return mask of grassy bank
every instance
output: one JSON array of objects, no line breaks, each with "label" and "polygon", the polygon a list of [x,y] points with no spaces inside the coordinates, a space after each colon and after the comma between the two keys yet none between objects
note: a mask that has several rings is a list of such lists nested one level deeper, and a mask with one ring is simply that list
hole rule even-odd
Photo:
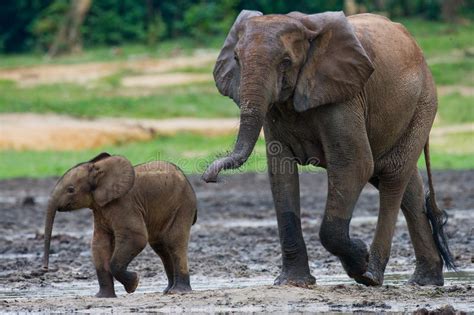
[{"label": "grassy bank", "polygon": [[[142,118],[201,117],[211,118],[222,117],[238,117],[239,110],[231,100],[218,94],[211,76],[213,63],[206,63],[172,69],[168,73],[209,74],[209,82],[196,82],[164,87],[124,87],[122,83],[126,77],[150,74],[145,70],[138,71],[118,69],[116,73],[84,84],[60,83],[24,86],[16,82],[4,80],[0,82],[0,113],[17,112],[56,113],[84,117],[105,117],[114,116]],[[213,158],[232,148],[235,136],[205,137],[189,134],[180,134],[173,137],[159,137],[151,141],[131,143],[85,151],[69,152],[0,151],[0,179],[21,176],[32,176],[36,177],[58,175],[76,163],[89,159],[101,151],[125,155],[135,163],[156,159],[170,160],[182,167],[188,173],[201,173]],[[474,25],[454,25],[414,19],[400,20],[409,30],[423,49],[438,86],[459,87],[464,89],[464,93],[450,92],[440,95],[438,117],[434,127],[443,127],[474,122],[474,96],[471,92],[474,87],[474,42],[472,38]],[[88,49],[81,55],[67,56],[52,60],[39,55],[0,56],[0,68],[24,67],[45,64],[73,64],[114,61],[131,63],[148,58],[171,58],[175,56],[187,56],[196,53],[196,43],[188,40],[162,43],[153,49],[135,45],[126,45],[121,47]],[[432,165],[438,169],[454,168],[459,169],[474,168],[474,137],[472,130],[462,133],[439,135],[432,139]],[[266,166],[263,141],[259,140],[255,155],[240,171],[264,171]],[[213,49],[218,49],[224,38],[215,38],[204,44]],[[420,160],[420,166],[424,166],[424,162]]]},{"label": "grassy bank", "polygon": [[[86,161],[103,151],[126,156],[135,164],[153,160],[165,160],[170,161],[178,165],[188,174],[201,174],[213,159],[223,155],[232,149],[235,140],[235,136],[225,136],[207,137],[185,133],[170,137],[159,137],[150,141],[124,144],[119,146],[111,146],[90,150],[63,152],[41,151],[2,151],[0,157],[0,178],[58,176],[75,164]],[[474,154],[471,135],[465,134],[461,137],[444,136],[431,139],[431,150],[432,166],[437,169],[469,169],[474,168]],[[259,139],[253,154],[246,164],[240,169],[235,171],[228,171],[227,173],[248,171],[265,172],[266,168],[265,145],[263,139]],[[418,164],[421,168],[425,167],[423,157]],[[314,167],[304,169],[315,171]]]}]

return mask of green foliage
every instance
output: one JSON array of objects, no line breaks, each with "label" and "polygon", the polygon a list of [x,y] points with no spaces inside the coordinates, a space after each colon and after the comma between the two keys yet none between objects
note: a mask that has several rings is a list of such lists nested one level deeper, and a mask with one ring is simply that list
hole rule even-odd
[{"label": "green foliage", "polygon": [[[200,42],[214,36],[223,36],[241,9],[258,10],[266,14],[296,11],[311,13],[343,10],[344,0],[295,0],[291,1],[277,0],[152,0],[145,1],[127,0],[94,0],[81,29],[85,46],[90,47],[101,45],[120,45],[126,43],[140,43],[154,45],[161,41],[179,37],[191,37]],[[45,51],[51,43],[69,5],[70,1],[64,0],[19,0],[15,1],[0,1],[0,52],[22,52],[34,49]],[[439,20],[441,0],[383,0],[376,1],[361,0],[356,1],[370,11],[385,11],[392,17],[415,16]],[[468,0],[460,13],[470,19],[474,14],[474,5]]]},{"label": "green foliage", "polygon": [[102,0],[98,1],[93,1],[90,11],[85,20],[82,30],[85,46],[101,45],[117,45],[126,42],[146,42],[147,38],[147,31],[146,8],[144,1],[128,0]]},{"label": "green foliage", "polygon": [[235,0],[225,0],[218,3],[216,2],[201,1],[190,6],[188,10],[184,13],[183,21],[181,25],[181,29],[184,33],[188,29],[189,35],[199,40],[204,40],[210,36],[214,36],[225,33],[230,27],[234,21],[235,17],[235,8],[237,1]]},{"label": "green foliage", "polygon": [[292,1],[276,0],[254,0],[256,1],[242,0],[238,6],[239,11],[243,9],[257,10],[262,12],[265,14],[269,14],[273,13],[284,14],[293,11],[298,11],[306,13],[317,13],[327,11],[339,11],[343,9],[344,0],[296,0]]},{"label": "green foliage", "polygon": [[33,21],[31,29],[33,35],[35,39],[35,50],[40,51],[47,51],[50,45],[53,41],[56,33],[61,25],[63,17],[67,12],[70,4],[66,1],[54,1],[38,14],[37,18]]},{"label": "green foliage", "polygon": [[52,2],[52,0],[38,0],[34,1],[28,0],[17,0],[13,1],[0,1],[0,51],[5,53],[30,51],[36,46],[32,29],[36,19],[37,19],[39,14],[49,6]]}]

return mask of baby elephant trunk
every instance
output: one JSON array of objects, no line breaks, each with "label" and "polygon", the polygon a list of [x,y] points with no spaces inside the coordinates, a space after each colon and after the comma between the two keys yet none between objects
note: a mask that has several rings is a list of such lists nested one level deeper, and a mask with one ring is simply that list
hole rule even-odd
[{"label": "baby elephant trunk", "polygon": [[47,213],[45,222],[44,241],[44,249],[43,264],[42,268],[46,270],[48,269],[49,260],[50,246],[53,225],[55,216],[57,209],[57,208],[54,203],[50,201],[48,205]]}]

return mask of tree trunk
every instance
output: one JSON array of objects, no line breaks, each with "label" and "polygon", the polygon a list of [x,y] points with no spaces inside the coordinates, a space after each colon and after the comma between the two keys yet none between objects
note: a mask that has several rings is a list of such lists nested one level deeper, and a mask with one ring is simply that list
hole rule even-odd
[{"label": "tree trunk", "polygon": [[65,16],[53,43],[50,48],[48,54],[51,57],[66,53],[74,53],[82,51],[82,39],[80,29],[91,6],[93,0],[71,0],[70,7]]},{"label": "tree trunk", "polygon": [[464,0],[446,0],[442,1],[442,19],[448,22],[457,22],[459,10],[464,3]]}]

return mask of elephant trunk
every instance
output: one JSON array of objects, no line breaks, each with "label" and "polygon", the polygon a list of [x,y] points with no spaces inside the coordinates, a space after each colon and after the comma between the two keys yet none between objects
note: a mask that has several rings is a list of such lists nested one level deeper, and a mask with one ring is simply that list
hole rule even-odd
[{"label": "elephant trunk", "polygon": [[57,206],[53,200],[49,200],[47,211],[45,223],[44,240],[44,248],[43,265],[43,269],[47,270],[49,262],[50,244],[52,234],[52,230],[55,216],[57,210]]},{"label": "elephant trunk", "polygon": [[[237,140],[233,150],[228,156],[215,160],[206,170],[202,177],[205,182],[216,182],[220,171],[228,169],[234,169],[238,168],[246,162],[252,152],[260,134],[265,116],[268,103],[267,98],[262,91],[266,91],[264,86],[256,86],[247,88],[244,86],[241,87],[241,102],[240,125]],[[248,82],[256,82],[253,79]]]}]

